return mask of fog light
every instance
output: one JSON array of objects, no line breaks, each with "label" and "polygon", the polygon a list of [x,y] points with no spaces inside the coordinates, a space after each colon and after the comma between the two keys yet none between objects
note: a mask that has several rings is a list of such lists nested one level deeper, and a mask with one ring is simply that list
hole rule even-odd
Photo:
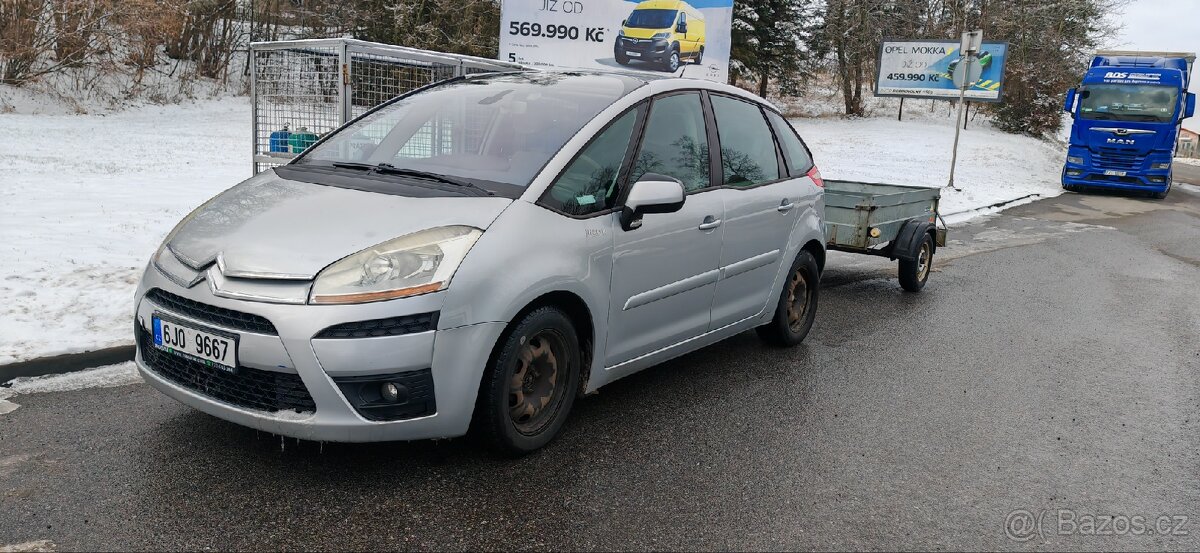
[{"label": "fog light", "polygon": [[399,386],[392,382],[386,382],[381,385],[380,393],[383,400],[389,403],[396,403],[400,398],[401,391]]},{"label": "fog light", "polygon": [[1067,176],[1070,176],[1075,177],[1079,176],[1083,173],[1082,172],[1078,170],[1067,170],[1066,172]]},{"label": "fog light", "polygon": [[1152,182],[1157,183],[1163,183],[1166,181],[1165,177],[1151,177],[1148,179]]},{"label": "fog light", "polygon": [[1085,162],[1081,156],[1067,156],[1066,160],[1069,163],[1082,165]]}]

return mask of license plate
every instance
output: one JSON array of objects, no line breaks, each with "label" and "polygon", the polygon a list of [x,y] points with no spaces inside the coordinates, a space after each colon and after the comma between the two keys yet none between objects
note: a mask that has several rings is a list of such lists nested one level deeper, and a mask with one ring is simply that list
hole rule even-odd
[{"label": "license plate", "polygon": [[626,54],[630,57],[639,57],[642,55],[638,52],[627,52]]},{"label": "license plate", "polygon": [[1104,174],[1108,176],[1124,176],[1128,173],[1126,171],[1110,170],[1104,170]]},{"label": "license plate", "polygon": [[156,314],[152,316],[153,338],[155,347],[168,353],[187,358],[229,372],[234,372],[237,365],[237,340],[235,336],[224,334]]}]

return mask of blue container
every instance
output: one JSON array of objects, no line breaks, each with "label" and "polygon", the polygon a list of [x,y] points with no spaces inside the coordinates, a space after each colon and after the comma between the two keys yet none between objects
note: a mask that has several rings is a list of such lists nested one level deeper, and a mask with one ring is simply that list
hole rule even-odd
[{"label": "blue container", "polygon": [[290,133],[286,124],[281,130],[270,133],[269,146],[269,152],[276,153],[285,153],[289,152],[289,143]]}]

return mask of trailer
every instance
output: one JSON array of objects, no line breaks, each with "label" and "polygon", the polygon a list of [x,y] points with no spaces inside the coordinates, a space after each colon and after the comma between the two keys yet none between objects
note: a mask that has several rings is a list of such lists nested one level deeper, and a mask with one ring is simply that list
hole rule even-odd
[{"label": "trailer", "polygon": [[905,290],[916,292],[921,290],[928,279],[935,251],[946,244],[947,229],[944,224],[938,226],[940,189],[936,188],[836,180],[825,180],[825,230],[827,249],[852,253],[886,257],[899,262],[899,283]]}]

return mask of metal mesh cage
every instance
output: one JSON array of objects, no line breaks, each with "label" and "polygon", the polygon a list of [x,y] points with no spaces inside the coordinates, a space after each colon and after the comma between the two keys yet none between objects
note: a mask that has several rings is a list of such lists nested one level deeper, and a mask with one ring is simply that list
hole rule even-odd
[{"label": "metal mesh cage", "polygon": [[[255,43],[251,45],[251,85],[253,148],[253,169],[255,173],[288,162],[322,136],[363,113],[397,96],[423,86],[464,74],[524,69],[518,65],[476,57],[448,54],[348,39],[321,39]],[[410,142],[411,155],[427,155],[449,137],[449,130],[430,126]]]}]

